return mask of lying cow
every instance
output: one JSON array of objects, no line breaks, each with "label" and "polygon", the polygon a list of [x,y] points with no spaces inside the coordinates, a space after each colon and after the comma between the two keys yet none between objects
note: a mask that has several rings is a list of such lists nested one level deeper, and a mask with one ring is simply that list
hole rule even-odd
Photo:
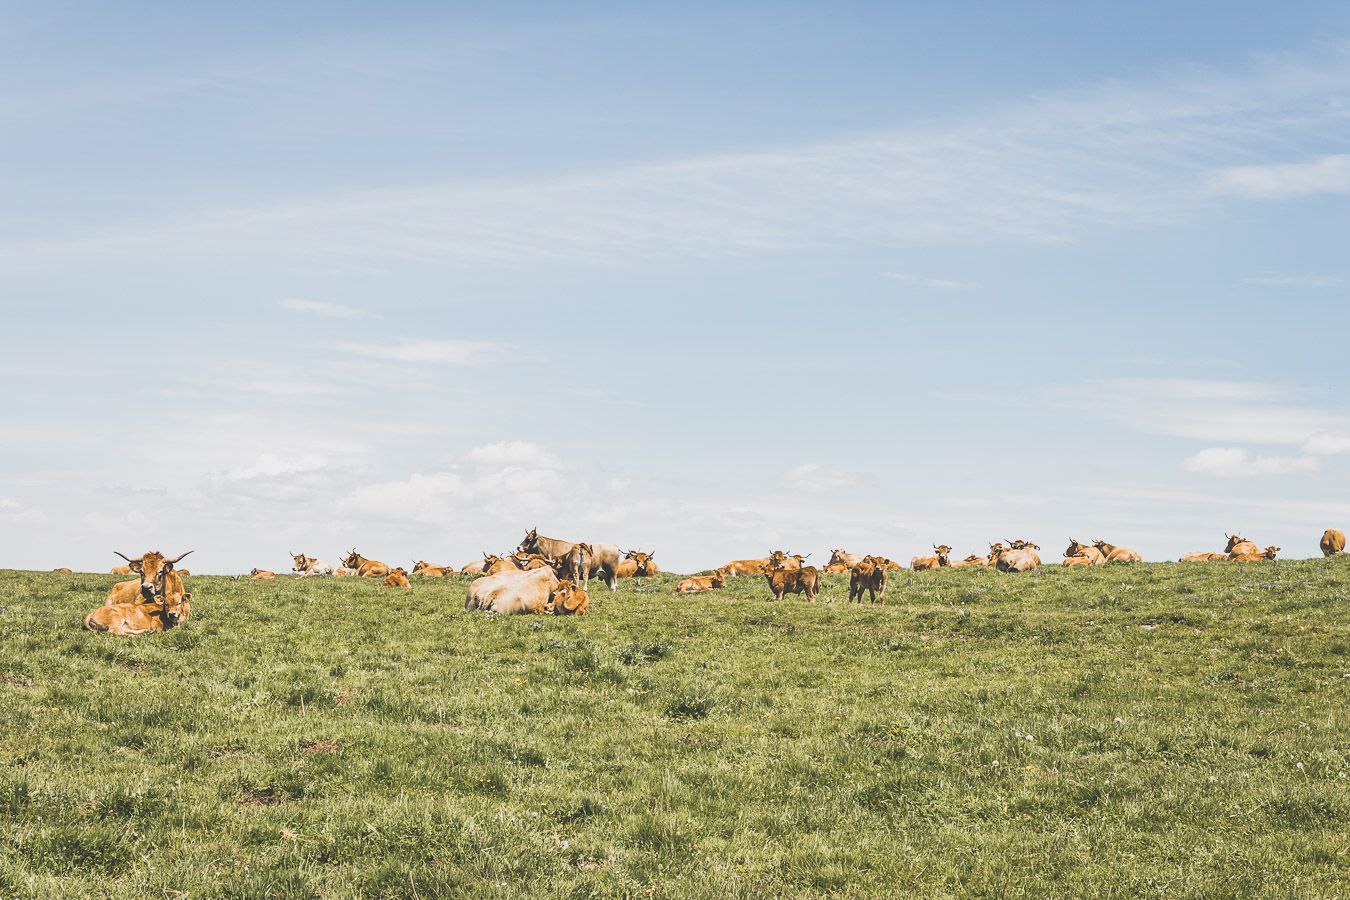
[{"label": "lying cow", "polygon": [[1230,535],[1226,534],[1227,544],[1225,548],[1225,552],[1231,558],[1236,558],[1243,555],[1249,555],[1253,553],[1260,553],[1260,549],[1255,543],[1245,539],[1236,534]]},{"label": "lying cow", "polygon": [[354,570],[359,577],[383,577],[388,575],[391,570],[389,566],[381,561],[368,559],[362,556],[353,548],[341,564],[345,567]]},{"label": "lying cow", "polygon": [[161,633],[184,622],[189,618],[191,594],[186,592],[177,595],[163,597],[159,603],[122,603],[102,606],[89,613],[82,622],[86,630],[105,632],[122,636],[131,636],[152,633]]},{"label": "lying cow", "polygon": [[253,568],[250,573],[250,578],[253,580],[270,580],[276,578],[276,574],[271,571],[258,568]]},{"label": "lying cow", "polygon": [[292,554],[293,560],[293,572],[299,573],[301,577],[311,577],[330,576],[334,574],[334,570],[331,565],[319,559],[302,554]]},{"label": "lying cow", "polygon": [[952,548],[946,545],[932,545],[937,554],[933,556],[917,556],[912,558],[910,568],[915,571],[930,570],[948,567],[950,565],[949,556]]},{"label": "lying cow", "polygon": [[53,573],[66,574],[73,574],[73,570],[67,567],[60,567],[52,570]]},{"label": "lying cow", "polygon": [[1183,554],[1178,561],[1183,563],[1196,562],[1227,561],[1229,556],[1225,553],[1210,551],[1202,551]]},{"label": "lying cow", "polygon": [[630,551],[625,554],[625,558],[635,564],[635,577],[655,577],[661,573],[660,567],[654,560],[654,552]]},{"label": "lying cow", "polygon": [[1103,556],[1107,563],[1116,562],[1142,562],[1142,556],[1135,551],[1125,547],[1113,545],[1101,540],[1094,541],[1094,546]]},{"label": "lying cow", "polygon": [[[1106,563],[1106,555],[1095,546],[1078,542],[1075,538],[1070,538],[1070,542],[1064,553],[1066,561],[1063,565],[1100,565]],[[1086,559],[1087,563],[1070,563],[1066,560],[1079,558]]]},{"label": "lying cow", "polygon": [[731,577],[763,575],[770,571],[770,561],[767,557],[763,559],[754,559],[734,560],[719,568],[726,576]]},{"label": "lying cow", "polygon": [[384,587],[403,588],[410,588],[410,583],[408,579],[406,571],[401,567],[396,567],[384,578],[382,583]]},{"label": "lying cow", "polygon": [[556,615],[587,615],[589,607],[589,597],[587,591],[570,579],[562,579],[549,596],[544,611]]},{"label": "lying cow", "polygon": [[515,571],[485,576],[474,581],[467,587],[465,610],[481,610],[499,615],[509,615],[545,612],[549,598],[560,583],[552,568],[542,568],[528,571]]},{"label": "lying cow", "polygon": [[676,593],[691,593],[723,588],[726,584],[726,575],[719,570],[710,575],[704,576],[695,576],[684,579],[677,583],[675,589]]},{"label": "lying cow", "polygon": [[423,560],[418,560],[414,565],[411,574],[416,576],[442,578],[454,574],[453,568],[431,564]]},{"label": "lying cow", "polygon": [[122,554],[116,553],[129,561],[129,570],[140,577],[113,586],[105,600],[105,605],[145,603],[158,603],[163,596],[173,597],[186,593],[180,577],[174,568],[175,564],[194,551],[189,551],[172,560],[167,559],[159,552],[153,550],[134,560]]},{"label": "lying cow", "polygon": [[1253,562],[1276,559],[1277,555],[1281,548],[1273,546],[1269,546],[1264,551],[1260,550],[1242,553],[1236,555],[1230,554],[1230,558],[1236,562]]}]

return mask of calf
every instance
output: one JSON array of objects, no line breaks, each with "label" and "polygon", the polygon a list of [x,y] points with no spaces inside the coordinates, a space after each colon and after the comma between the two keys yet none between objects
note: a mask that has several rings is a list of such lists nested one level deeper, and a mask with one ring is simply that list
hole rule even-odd
[{"label": "calf", "polygon": [[570,579],[562,579],[546,601],[544,612],[556,615],[584,615],[588,613],[589,603],[588,592]]},{"label": "calf", "polygon": [[[1070,538],[1070,543],[1064,552],[1065,559],[1082,558],[1088,559],[1088,563],[1073,563],[1072,565],[1100,565],[1106,563],[1106,557],[1097,547],[1079,542],[1075,538]],[[1064,565],[1070,565],[1067,561]]]},{"label": "calf", "polygon": [[707,576],[695,576],[683,579],[675,587],[676,593],[690,593],[723,588],[726,583],[726,575],[719,570]]},{"label": "calf", "polygon": [[1183,563],[1194,562],[1227,561],[1229,557],[1226,553],[1207,551],[1187,553],[1180,557],[1178,561]]},{"label": "calf", "polygon": [[887,570],[883,559],[868,556],[851,568],[849,602],[857,601],[861,605],[863,591],[869,592],[869,602],[875,604],[879,594],[881,605],[885,605],[885,593],[887,578]]},{"label": "calf", "polygon": [[1096,540],[1093,545],[1104,557],[1106,562],[1142,562],[1142,556],[1133,550],[1125,547],[1113,545],[1101,540]]},{"label": "calf", "polygon": [[805,566],[799,569],[777,568],[772,570],[765,576],[775,600],[783,600],[786,593],[804,593],[809,603],[815,603],[818,589],[819,573],[814,566]]},{"label": "calf", "polygon": [[121,636],[131,636],[152,633],[161,633],[186,621],[190,615],[190,593],[184,593],[174,596],[164,595],[158,603],[121,603],[102,606],[90,612],[83,620],[83,627],[88,630],[115,634]]},{"label": "calf", "polygon": [[390,571],[383,580],[383,586],[397,588],[410,588],[410,583],[408,579],[406,571],[401,567],[396,567]]},{"label": "calf", "polygon": [[276,578],[276,574],[272,571],[255,568],[250,571],[250,580],[270,580]]}]

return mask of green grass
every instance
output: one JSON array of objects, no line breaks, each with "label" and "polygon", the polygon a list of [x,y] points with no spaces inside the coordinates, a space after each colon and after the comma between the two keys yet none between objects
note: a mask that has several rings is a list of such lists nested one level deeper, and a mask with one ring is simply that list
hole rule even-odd
[{"label": "green grass", "polygon": [[81,616],[101,601],[114,576],[0,572],[0,896],[583,896],[738,897],[843,895],[1248,897],[1350,895],[1350,559],[1232,565],[1140,565],[1007,576],[981,569],[898,575],[887,608],[847,606],[843,578],[831,578],[820,605],[768,601],[763,579],[740,579],[726,592],[676,597],[672,576],[595,593],[589,618],[491,618],[463,612],[464,580],[420,581],[403,593],[354,579],[247,581],[193,576],[194,619],[163,637],[118,638],[81,631]]}]

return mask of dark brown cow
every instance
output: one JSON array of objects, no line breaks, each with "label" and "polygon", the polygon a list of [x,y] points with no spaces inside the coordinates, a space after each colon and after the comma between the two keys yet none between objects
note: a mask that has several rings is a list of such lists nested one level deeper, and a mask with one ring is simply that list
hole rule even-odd
[{"label": "dark brown cow", "polygon": [[819,572],[814,566],[806,566],[796,569],[792,569],[780,566],[771,570],[765,577],[775,600],[783,600],[786,593],[804,593],[809,603],[815,603],[819,584]]}]

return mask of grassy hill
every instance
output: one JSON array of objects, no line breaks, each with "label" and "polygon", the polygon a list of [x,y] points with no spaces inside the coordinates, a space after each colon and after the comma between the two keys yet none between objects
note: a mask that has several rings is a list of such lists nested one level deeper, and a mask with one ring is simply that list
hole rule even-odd
[{"label": "grassy hill", "polygon": [[763,579],[740,579],[727,591],[681,598],[668,577],[594,592],[591,617],[490,619],[463,611],[464,579],[421,581],[402,593],[351,578],[254,582],[193,576],[193,621],[162,637],[118,638],[81,631],[81,616],[99,603],[116,577],[0,572],[0,896],[546,896],[989,895],[1213,897],[1350,896],[1350,558],[1241,565],[1139,565],[1006,576],[982,569],[900,574],[885,608],[847,606],[843,579],[831,579],[820,604],[768,601]]}]

